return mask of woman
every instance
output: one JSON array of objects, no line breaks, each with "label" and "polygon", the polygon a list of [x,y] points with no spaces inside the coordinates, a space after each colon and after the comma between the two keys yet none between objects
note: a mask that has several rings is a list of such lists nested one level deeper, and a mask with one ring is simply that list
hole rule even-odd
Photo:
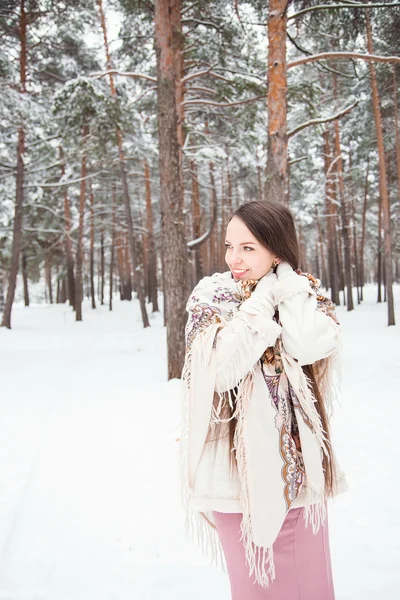
[{"label": "woman", "polygon": [[183,391],[183,430],[181,438],[183,481],[189,523],[201,546],[217,560],[224,556],[229,575],[233,600],[334,600],[329,549],[326,500],[347,488],[339,471],[331,447],[326,406],[330,405],[333,389],[332,376],[338,353],[340,329],[330,301],[317,293],[318,280],[299,272],[299,252],[293,218],[289,210],[278,203],[248,202],[238,208],[227,226],[225,259],[230,271],[203,278],[194,289],[187,303],[186,356],[182,377]]}]

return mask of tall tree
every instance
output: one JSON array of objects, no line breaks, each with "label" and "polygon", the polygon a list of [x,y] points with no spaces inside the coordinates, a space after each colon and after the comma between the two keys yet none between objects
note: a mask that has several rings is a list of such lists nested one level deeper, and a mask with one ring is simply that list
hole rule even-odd
[{"label": "tall tree", "polygon": [[265,200],[273,200],[288,204],[287,138],[287,72],[286,57],[287,17],[286,12],[288,4],[287,0],[270,0],[268,6],[268,76],[267,99],[268,122],[267,163],[265,190]]},{"label": "tall tree", "polygon": [[[129,240],[129,247],[134,279],[135,289],[139,300],[144,328],[150,326],[145,301],[143,266],[140,260],[139,244],[134,231],[130,196],[126,168],[126,162],[123,144],[123,132],[117,123],[116,130],[116,137],[118,146],[123,196]],[[102,0],[96,0],[99,7],[101,25],[103,34],[105,53],[111,93],[113,99],[116,105],[118,104],[117,95],[112,72],[112,63],[109,49],[107,29]]]},{"label": "tall tree", "polygon": [[[8,282],[7,296],[3,315],[2,326],[11,329],[11,316],[19,266],[22,232],[23,207],[24,193],[24,165],[25,143],[25,126],[22,120],[18,125],[17,160],[15,205],[11,260]],[[18,35],[20,43],[19,62],[19,90],[20,94],[26,94],[27,64],[27,29],[31,16],[26,11],[25,0],[20,0],[19,7],[19,16]]]},{"label": "tall tree", "polygon": [[179,25],[180,8],[180,0],[155,0],[155,38],[157,58],[157,88],[158,110],[159,148],[162,259],[163,265],[163,285],[167,319],[168,378],[179,377],[183,366],[185,349],[184,332],[186,321],[185,305],[188,292],[187,263],[188,259],[183,214],[179,147],[177,131],[178,117],[178,108],[176,102],[176,86],[180,73],[176,73],[176,66],[180,63],[179,56],[182,50],[182,38]]},{"label": "tall tree", "polygon": [[[374,62],[370,61],[369,66],[371,77],[371,83],[372,97],[376,130],[377,145],[379,160],[379,185],[382,210],[384,237],[384,255],[385,277],[387,299],[388,319],[388,326],[395,325],[394,303],[393,292],[393,271],[392,252],[389,196],[388,192],[385,154],[380,103],[375,66]],[[369,54],[373,54],[373,50],[372,27],[371,23],[370,10],[366,9],[366,16],[367,44]]]}]

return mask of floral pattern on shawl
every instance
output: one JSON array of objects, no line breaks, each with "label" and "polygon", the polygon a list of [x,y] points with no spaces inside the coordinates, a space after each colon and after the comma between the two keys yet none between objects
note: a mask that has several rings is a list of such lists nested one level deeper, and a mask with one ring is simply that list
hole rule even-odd
[{"label": "floral pattern on shawl", "polygon": [[272,369],[271,365],[265,364],[261,361],[261,368],[273,405],[276,410],[275,425],[280,434],[279,438],[280,452],[283,462],[281,474],[284,482],[284,495],[288,511],[300,491],[305,479],[305,475],[304,464],[302,458],[300,440],[298,432],[298,427],[290,390],[294,393],[284,373],[278,373],[268,374],[267,370]]}]

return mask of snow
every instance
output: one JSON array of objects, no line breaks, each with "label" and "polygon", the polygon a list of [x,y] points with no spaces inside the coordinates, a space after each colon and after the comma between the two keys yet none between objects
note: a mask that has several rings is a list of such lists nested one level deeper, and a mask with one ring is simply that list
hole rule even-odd
[{"label": "snow", "polygon": [[[12,331],[0,329],[0,370],[1,376],[0,429],[0,600],[197,600],[230,600],[228,577],[213,568],[192,543],[186,540],[178,487],[176,438],[179,434],[179,380],[166,381],[166,343],[161,314],[151,314],[151,328],[142,329],[138,304],[115,300],[115,309],[111,314],[105,306],[92,311],[85,302],[83,323],[76,323],[68,305],[15,305]],[[396,469],[400,459],[400,447],[398,442],[400,365],[399,327],[386,328],[386,305],[375,304],[375,287],[366,287],[366,301],[351,314],[338,307],[344,340],[343,398],[334,420],[334,440],[337,453],[349,480],[351,490],[331,503],[330,518],[331,547],[337,600],[374,600],[378,596],[390,600],[398,598],[400,553],[400,518],[397,506],[399,487]],[[400,287],[395,287],[396,304],[400,303]]]}]

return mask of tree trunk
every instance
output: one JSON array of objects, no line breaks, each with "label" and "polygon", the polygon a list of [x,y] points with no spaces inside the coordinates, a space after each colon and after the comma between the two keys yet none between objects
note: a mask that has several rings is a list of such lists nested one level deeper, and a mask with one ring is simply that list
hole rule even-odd
[{"label": "tree trunk", "polygon": [[116,227],[116,193],[115,184],[113,184],[112,193],[112,214],[111,237],[110,264],[109,269],[109,310],[112,311],[113,307],[113,279],[115,256],[115,249]]},{"label": "tree trunk", "polygon": [[[167,318],[168,374],[168,378],[180,377],[183,365],[185,352],[185,338],[186,312],[185,307],[188,294],[188,284],[187,271],[188,255],[184,229],[183,196],[177,127],[176,87],[179,76],[176,72],[177,57],[181,52],[181,28],[177,18],[180,13],[180,0],[155,0],[155,36],[157,59],[158,111],[159,152],[160,174],[161,226],[161,235],[163,266],[163,286],[167,312],[172,318]],[[174,15],[174,24],[170,15]]]},{"label": "tree trunk", "polygon": [[150,171],[147,159],[144,163],[145,188],[146,192],[146,223],[148,238],[148,278],[149,296],[152,303],[152,312],[159,312],[158,301],[157,270],[157,258],[154,235],[152,201],[151,190]]},{"label": "tree trunk", "polygon": [[[11,315],[14,298],[19,265],[22,234],[23,204],[24,196],[24,165],[25,137],[24,124],[20,123],[18,127],[17,158],[16,183],[16,194],[14,214],[13,236],[12,243],[10,267],[6,301],[3,315],[2,326],[11,329]],[[26,93],[26,72],[27,50],[27,19],[25,9],[25,0],[20,0],[19,28],[20,42],[20,58],[19,62],[20,76],[20,94]]]},{"label": "tree trunk", "polygon": [[[192,239],[195,240],[199,239],[201,234],[201,225],[200,218],[201,220],[199,200],[199,194],[196,165],[195,161],[190,161],[192,185],[191,187],[192,221]],[[195,284],[203,277],[203,266],[201,260],[201,247],[196,246],[194,250],[195,278]]]},{"label": "tree trunk", "polygon": [[[343,161],[341,151],[339,120],[337,119],[334,123],[334,136],[336,159],[336,171],[338,179],[338,187],[339,191],[341,215],[342,229],[342,235],[344,250],[344,266],[345,282],[347,290],[347,310],[350,311],[354,309],[352,289],[351,259],[350,254],[350,247],[349,230],[347,210],[347,204],[344,184]],[[333,76],[334,98],[337,99],[337,88],[336,75],[334,72]]]},{"label": "tree trunk", "polygon": [[[123,197],[129,240],[130,257],[132,265],[135,290],[137,294],[140,306],[143,324],[144,328],[150,326],[145,303],[144,287],[143,266],[138,260],[139,248],[134,231],[130,198],[126,169],[126,162],[123,147],[123,132],[117,125],[116,130],[116,136],[119,153]],[[111,71],[112,65],[109,49],[107,31],[104,12],[103,9],[102,0],[97,0],[99,9],[105,49],[107,70]],[[118,101],[113,76],[110,72],[109,79],[111,95],[116,104]]]},{"label": "tree trunk", "polygon": [[90,281],[91,303],[92,309],[96,309],[95,293],[94,276],[94,253],[95,231],[94,203],[94,195],[92,190],[92,186],[90,186],[90,255],[89,259],[90,263]]},{"label": "tree trunk", "polygon": [[328,130],[323,133],[324,145],[324,160],[325,182],[325,202],[326,220],[327,242],[328,265],[329,275],[329,285],[331,292],[331,299],[336,304],[340,304],[339,289],[337,259],[336,210],[336,204],[333,202],[335,194],[335,190],[333,178],[332,157]]},{"label": "tree trunk", "polygon": [[24,142],[25,138],[23,125],[20,125],[18,132],[17,161],[16,182],[16,194],[14,218],[10,268],[6,301],[3,316],[2,326],[11,329],[11,315],[15,292],[19,264],[22,233],[22,222],[24,173],[24,165],[23,158],[25,146]]},{"label": "tree trunk", "polygon": [[320,256],[320,269],[318,277],[320,278],[324,286],[328,288],[328,281],[326,267],[325,259],[324,242],[324,236],[322,230],[321,222],[319,216],[318,208],[316,205],[315,209],[316,213],[316,219],[317,223],[319,240]]},{"label": "tree trunk", "polygon": [[360,271],[358,257],[357,232],[356,224],[355,203],[353,198],[351,202],[352,212],[353,239],[354,264],[355,266],[355,277],[357,293],[357,302],[359,305],[361,301],[360,284],[360,277],[359,275]]},{"label": "tree trunk", "polygon": [[256,151],[257,175],[258,197],[259,201],[263,201],[263,190],[261,172],[262,171],[261,167],[259,163],[259,158],[257,150]]},{"label": "tree trunk", "polygon": [[24,304],[27,308],[30,305],[29,294],[28,278],[27,267],[27,261],[25,252],[23,252],[21,261],[23,281],[24,303]]},{"label": "tree trunk", "polygon": [[47,250],[46,250],[44,254],[44,264],[45,280],[48,296],[48,300],[50,304],[53,304],[53,293],[52,289],[51,270],[51,263],[49,254]]},{"label": "tree trunk", "polygon": [[364,256],[365,243],[366,225],[367,202],[368,196],[368,189],[369,163],[368,159],[365,179],[363,208],[362,219],[362,231],[361,235],[360,258],[360,285],[361,287],[360,294],[361,302],[363,299],[363,288],[365,283]]},{"label": "tree trunk", "polygon": [[214,224],[210,238],[210,256],[211,268],[212,274],[218,270],[218,263],[217,259],[218,255],[217,251],[218,235],[217,211],[218,205],[217,195],[215,182],[214,171],[214,167],[213,163],[209,163],[209,172],[210,180],[211,196],[212,208]]},{"label": "tree trunk", "polygon": [[270,0],[268,7],[268,82],[267,101],[268,123],[267,163],[264,199],[277,201],[288,204],[287,140],[287,76],[286,55],[287,15],[286,17],[287,0]]},{"label": "tree trunk", "polygon": [[[64,216],[65,222],[65,248],[67,259],[67,284],[69,304],[74,308],[75,306],[75,287],[74,266],[74,262],[71,237],[71,213],[67,186],[63,186],[63,193]],[[60,154],[60,159],[62,163],[61,168],[61,174],[63,179],[65,176],[65,166],[63,149],[60,146],[59,150]]]},{"label": "tree trunk", "polygon": [[105,261],[104,238],[104,221],[103,214],[100,210],[100,304],[104,306],[104,300],[105,278]]},{"label": "tree trunk", "polygon": [[396,68],[393,64],[393,75],[394,97],[394,106],[395,128],[395,137],[396,159],[397,182],[398,196],[398,200],[400,203],[400,142],[399,119],[397,97],[397,87]]},{"label": "tree trunk", "polygon": [[[395,325],[393,289],[392,254],[391,234],[390,225],[390,206],[387,185],[384,144],[379,95],[374,62],[370,61],[369,66],[371,78],[372,97],[376,130],[378,152],[379,164],[379,173],[380,193],[382,204],[382,210],[384,239],[385,284],[387,296],[388,318],[388,326]],[[371,25],[370,10],[366,9],[367,44],[368,52],[373,55],[372,29]]]},{"label": "tree trunk", "polygon": [[83,242],[84,220],[85,205],[86,185],[87,163],[87,158],[86,143],[89,132],[89,128],[86,123],[83,127],[83,144],[81,161],[80,186],[79,219],[76,259],[75,299],[76,321],[82,321],[83,282]]}]

